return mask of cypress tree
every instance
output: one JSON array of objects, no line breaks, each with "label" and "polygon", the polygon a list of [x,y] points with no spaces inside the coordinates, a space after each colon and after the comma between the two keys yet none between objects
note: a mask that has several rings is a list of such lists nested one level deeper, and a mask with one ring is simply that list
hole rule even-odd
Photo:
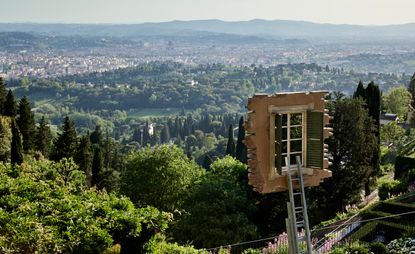
[{"label": "cypress tree", "polygon": [[20,165],[23,161],[22,150],[22,145],[19,131],[14,120],[12,122],[12,132],[11,151],[11,163]]},{"label": "cypress tree", "polygon": [[142,142],[142,146],[145,146],[150,143],[151,139],[150,141],[149,126],[149,125],[148,121],[146,121],[143,131],[142,137],[143,141]]},{"label": "cypress tree", "polygon": [[90,135],[88,134],[83,136],[82,136],[79,143],[75,156],[75,161],[79,166],[80,170],[84,171],[87,177],[87,186],[91,186],[91,178],[92,172],[91,174],[92,162],[92,148],[90,140]]},{"label": "cypress tree", "polygon": [[365,100],[366,98],[366,91],[364,87],[364,85],[362,81],[359,81],[358,87],[357,88],[354,94],[353,93],[353,98],[357,98],[360,97]]},{"label": "cypress tree", "polygon": [[160,141],[162,143],[168,143],[170,140],[170,131],[168,125],[166,125],[168,124],[164,125],[162,131],[161,130]]},{"label": "cypress tree", "polygon": [[40,151],[43,155],[43,156],[48,157],[49,155],[51,140],[51,132],[49,126],[47,126],[44,116],[42,116],[40,123],[36,130],[35,143],[36,150]]},{"label": "cypress tree", "polygon": [[63,128],[62,126],[62,131],[58,136],[54,143],[54,151],[52,155],[52,159],[56,161],[58,161],[63,158],[67,158],[74,157],[77,147],[78,140],[77,135],[74,124],[69,118],[67,115],[64,119]]},{"label": "cypress tree", "polygon": [[239,121],[238,130],[238,135],[237,140],[236,149],[235,153],[236,159],[244,163],[247,163],[247,152],[245,144],[244,145],[243,141],[245,137],[245,131],[243,125],[244,120],[243,117],[240,117]]},{"label": "cypress tree", "polygon": [[140,128],[136,128],[133,133],[133,135],[132,140],[137,142],[140,143],[141,146],[142,142],[142,133]]},{"label": "cypress tree", "polygon": [[411,106],[414,108],[415,108],[415,72],[411,78],[409,85],[408,90],[411,94],[412,96]]},{"label": "cypress tree", "polygon": [[34,148],[34,139],[36,131],[35,126],[34,114],[32,113],[30,103],[27,97],[25,96],[20,100],[17,112],[18,114],[17,123],[23,139],[23,150],[26,152]]},{"label": "cypress tree", "polygon": [[207,153],[204,158],[202,163],[202,167],[207,170],[210,170],[210,166],[212,163],[212,159]]},{"label": "cypress tree", "polygon": [[94,154],[92,162],[92,171],[91,182],[91,186],[95,186],[98,188],[100,188],[99,184],[101,180],[101,178],[100,180],[101,173],[104,167],[104,164],[102,152],[100,147],[99,146],[95,146],[94,149]]},{"label": "cypress tree", "polygon": [[228,134],[228,139],[226,151],[226,155],[231,155],[229,156],[235,157],[235,145],[233,132],[233,128],[232,123],[229,127]]},{"label": "cypress tree", "polygon": [[6,99],[6,93],[4,81],[2,77],[0,77],[0,115],[4,115],[4,106]]},{"label": "cypress tree", "polygon": [[12,117],[15,117],[17,113],[16,102],[12,91],[10,89],[7,94],[6,99],[4,105],[4,115]]},{"label": "cypress tree", "polygon": [[100,125],[96,125],[94,132],[91,133],[90,138],[90,142],[93,144],[101,144],[103,139],[103,135],[102,132],[101,127]]}]

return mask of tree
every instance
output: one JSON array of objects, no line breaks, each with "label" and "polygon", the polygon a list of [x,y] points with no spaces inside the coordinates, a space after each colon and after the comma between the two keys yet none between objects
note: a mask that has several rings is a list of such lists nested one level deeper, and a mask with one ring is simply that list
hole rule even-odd
[{"label": "tree", "polygon": [[0,77],[0,115],[4,115],[4,106],[6,99],[6,93],[3,77]]},{"label": "tree", "polygon": [[187,211],[179,221],[173,230],[175,238],[181,242],[185,243],[191,240],[197,248],[206,248],[224,245],[234,242],[240,242],[253,239],[257,236],[256,227],[251,220],[255,211],[254,201],[248,197],[250,189],[247,182],[247,166],[229,156],[212,162],[210,171],[206,173],[198,183],[192,186],[189,196],[185,203],[185,210]]},{"label": "tree", "polygon": [[[366,89],[363,88],[363,85],[360,81],[358,87],[355,93],[356,97],[359,97],[363,99],[365,103],[364,105],[367,110],[369,115],[373,120],[375,126],[374,133],[378,141],[377,149],[373,149],[372,164],[371,162],[372,168],[372,174],[368,177],[376,180],[377,175],[379,175],[380,171],[380,122],[381,100],[381,94],[378,86],[371,82],[367,85]],[[367,179],[365,186],[365,194],[368,195],[370,194],[370,179]]]},{"label": "tree", "polygon": [[52,138],[50,129],[48,125],[46,123],[44,116],[42,116],[40,123],[36,130],[35,143],[36,150],[40,151],[41,152],[43,156],[47,157],[49,156],[51,141]]},{"label": "tree", "polygon": [[134,203],[140,207],[150,205],[155,207],[164,211],[174,211],[182,208],[183,201],[187,197],[189,189],[202,174],[202,169],[197,166],[194,161],[189,160],[181,149],[173,145],[162,145],[151,148],[147,147],[131,154],[127,157],[125,168],[121,176],[121,191],[130,198]]},{"label": "tree", "polygon": [[[85,189],[85,176],[71,160],[63,160],[59,162],[53,162],[46,160],[35,160],[29,158],[23,166],[0,164],[0,183],[8,183],[2,185],[2,200],[0,207],[1,234],[0,243],[2,249],[12,253],[106,253],[115,251],[106,251],[115,244],[121,244],[121,253],[146,253],[143,249],[144,245],[156,232],[162,232],[167,228],[171,216],[152,207],[136,208],[128,198],[92,189]],[[10,175],[11,167],[16,167],[16,175]]]},{"label": "tree", "polygon": [[25,96],[20,100],[17,112],[18,114],[17,123],[19,127],[19,129],[22,135],[23,143],[23,150],[26,152],[34,148],[34,139],[36,131],[35,126],[34,114],[31,110],[30,102],[26,96]]},{"label": "tree", "polygon": [[94,154],[92,164],[92,169],[91,186],[96,186],[99,190],[100,188],[100,179],[102,171],[103,171],[104,165],[103,157],[102,152],[99,146],[95,146],[94,149]]},{"label": "tree", "polygon": [[76,150],[76,153],[74,159],[77,164],[78,165],[80,170],[81,170],[85,173],[87,186],[92,186],[91,183],[92,174],[91,170],[92,164],[92,146],[90,140],[90,135],[88,134],[81,137],[80,140],[79,144]]},{"label": "tree", "polygon": [[12,132],[11,151],[11,162],[13,165],[16,164],[20,165],[23,161],[22,150],[22,145],[19,131],[14,120],[12,122]]},{"label": "tree", "polygon": [[382,126],[380,134],[381,140],[385,145],[390,146],[396,146],[400,139],[404,136],[405,132],[406,131],[395,122],[391,122]]},{"label": "tree", "polygon": [[411,102],[411,107],[415,109],[415,72],[411,78],[408,89],[409,93],[410,92],[413,99]]},{"label": "tree", "polygon": [[247,162],[247,152],[245,144],[243,143],[245,136],[245,130],[243,126],[244,119],[242,118],[244,117],[240,117],[238,130],[238,134],[236,148],[235,153],[236,159],[246,164]]},{"label": "tree", "polygon": [[233,128],[232,123],[229,127],[228,134],[228,139],[226,151],[226,155],[230,155],[231,157],[235,157],[235,145],[233,132]]},{"label": "tree", "polygon": [[330,155],[332,159],[332,164],[330,168],[334,175],[322,184],[323,188],[331,195],[330,199],[336,210],[341,209],[343,205],[359,200],[360,192],[366,182],[361,179],[367,179],[373,173],[371,164],[374,152],[378,147],[378,142],[375,133],[375,126],[371,117],[369,117],[368,112],[364,107],[364,102],[360,99],[342,99],[334,102],[334,110],[332,123],[333,131],[333,136],[329,138],[328,142]]},{"label": "tree", "polygon": [[15,117],[17,113],[16,102],[12,91],[10,89],[7,94],[6,99],[4,105],[4,115],[12,117]]},{"label": "tree", "polygon": [[357,88],[353,95],[353,99],[354,97],[355,99],[359,97],[364,100],[366,99],[366,91],[364,87],[364,85],[362,81],[359,81],[358,87]]},{"label": "tree", "polygon": [[102,132],[101,127],[100,125],[96,125],[95,130],[91,133],[90,138],[91,143],[94,144],[101,144],[103,140],[103,136]]},{"label": "tree", "polygon": [[168,143],[170,140],[170,132],[169,128],[167,124],[166,123],[163,127],[162,131],[161,132],[160,139],[160,143]]},{"label": "tree", "polygon": [[406,88],[402,86],[391,89],[387,94],[384,95],[383,100],[383,105],[386,111],[386,112],[390,113],[397,114],[399,118],[404,119],[405,116],[409,109],[412,97],[410,92],[408,92]]},{"label": "tree", "polygon": [[58,136],[54,142],[54,150],[51,157],[53,160],[58,161],[63,158],[70,158],[75,156],[76,150],[78,142],[78,138],[77,135],[73,121],[70,120],[68,116],[64,117],[64,122],[62,127],[62,131]]}]

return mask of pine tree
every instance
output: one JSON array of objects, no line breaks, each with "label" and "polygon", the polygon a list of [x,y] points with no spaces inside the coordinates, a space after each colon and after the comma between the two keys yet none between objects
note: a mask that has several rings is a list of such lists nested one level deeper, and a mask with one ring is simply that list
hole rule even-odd
[{"label": "pine tree", "polygon": [[12,122],[12,132],[11,151],[11,163],[20,165],[23,161],[22,150],[22,145],[19,131],[14,120]]},{"label": "pine tree", "polygon": [[15,117],[17,113],[16,102],[12,91],[10,89],[7,94],[6,99],[4,105],[4,115],[12,117]]},{"label": "pine tree", "polygon": [[98,188],[100,188],[101,176],[102,170],[103,172],[104,164],[103,157],[101,149],[99,146],[95,146],[94,149],[94,154],[92,162],[92,171],[91,182],[91,186],[95,186]]},{"label": "pine tree", "polygon": [[245,137],[245,130],[243,126],[244,119],[242,118],[244,117],[240,117],[238,131],[238,135],[237,140],[236,149],[235,153],[236,159],[244,163],[247,163],[247,152],[245,144],[244,145],[243,141]]},{"label": "pine tree", "polygon": [[235,157],[235,145],[233,132],[233,128],[232,123],[229,127],[228,135],[228,139],[226,151],[226,155],[231,155],[229,156]]},{"label": "pine tree", "polygon": [[62,131],[58,136],[54,143],[54,149],[53,153],[51,157],[53,160],[58,161],[63,158],[67,158],[74,157],[76,151],[78,140],[77,135],[74,124],[69,118],[67,115],[64,119],[63,128],[62,126]]},{"label": "pine tree", "polygon": [[80,140],[76,153],[74,157],[75,162],[78,164],[80,170],[84,171],[87,177],[87,186],[91,186],[91,178],[92,172],[91,174],[92,162],[92,146],[90,140],[90,136],[88,132],[87,134],[81,137]]},{"label": "pine tree", "polygon": [[27,97],[25,96],[20,100],[17,112],[18,114],[17,123],[23,139],[23,150],[26,152],[34,148],[34,139],[36,131],[35,126],[34,114],[32,113],[30,103]]},{"label": "pine tree", "polygon": [[52,135],[51,137],[51,132],[49,126],[47,126],[44,116],[42,116],[40,123],[36,130],[35,143],[36,150],[40,151],[43,155],[43,156],[47,157],[49,156],[51,141]]},{"label": "pine tree", "polygon": [[4,115],[4,106],[6,99],[6,93],[4,81],[2,77],[0,77],[0,115]]}]

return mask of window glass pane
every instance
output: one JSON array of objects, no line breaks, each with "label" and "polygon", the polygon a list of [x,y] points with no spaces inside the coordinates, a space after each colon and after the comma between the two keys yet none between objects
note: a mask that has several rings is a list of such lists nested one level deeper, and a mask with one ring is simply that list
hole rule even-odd
[{"label": "window glass pane", "polygon": [[293,139],[302,138],[302,127],[294,127],[290,129],[290,138]]},{"label": "window glass pane", "polygon": [[291,141],[290,144],[291,145],[290,150],[291,154],[293,152],[301,152],[302,150],[302,140],[299,140],[295,141]]},{"label": "window glass pane", "polygon": [[302,161],[302,157],[301,154],[292,154],[294,155],[290,155],[290,163],[291,165],[295,165],[297,164],[296,161],[296,156],[300,156],[300,162]]},{"label": "window glass pane", "polygon": [[282,140],[286,140],[287,138],[287,136],[288,128],[282,128]]},{"label": "window glass pane", "polygon": [[287,126],[287,114],[283,114],[282,117],[282,126]]},{"label": "window glass pane", "polygon": [[287,141],[283,141],[282,144],[282,152],[283,154],[287,154],[287,147],[288,149],[287,145]]},{"label": "window glass pane", "polygon": [[302,123],[302,113],[294,113],[290,115],[290,125],[301,125]]}]

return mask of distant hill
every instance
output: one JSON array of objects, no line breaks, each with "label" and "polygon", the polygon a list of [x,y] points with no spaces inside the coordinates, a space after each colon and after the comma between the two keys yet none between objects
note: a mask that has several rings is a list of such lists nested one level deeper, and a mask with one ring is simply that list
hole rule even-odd
[{"label": "distant hill", "polygon": [[398,25],[376,26],[342,25],[326,24],[322,24],[300,21],[272,20],[258,20],[232,22],[216,20],[175,21],[158,23],[128,24],[48,24],[26,23],[0,23],[0,31],[7,32],[31,32],[52,35],[106,36],[123,37],[129,37],[134,38],[144,36],[179,36],[183,35],[192,36],[199,35],[206,32],[220,34],[230,34],[235,35],[260,37],[270,39],[284,39],[329,40],[370,40],[415,39],[415,23]]}]

